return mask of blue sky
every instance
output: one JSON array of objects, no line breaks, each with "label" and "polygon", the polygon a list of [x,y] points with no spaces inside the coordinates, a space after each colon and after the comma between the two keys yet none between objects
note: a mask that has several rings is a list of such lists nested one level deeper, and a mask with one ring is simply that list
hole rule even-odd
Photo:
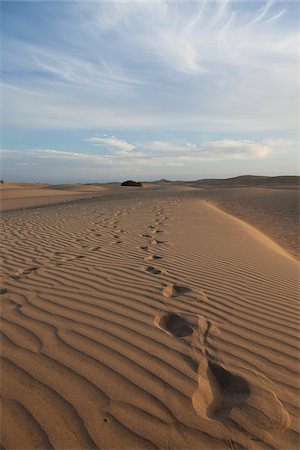
[{"label": "blue sky", "polygon": [[2,23],[2,179],[23,181],[78,182],[121,180],[125,178],[154,179],[194,179],[210,177],[224,177],[250,173],[272,175],[297,173],[297,115],[299,87],[299,72],[296,47],[299,42],[299,4],[295,1],[228,1],[191,2],[137,1],[128,2],[14,1],[1,1]]}]

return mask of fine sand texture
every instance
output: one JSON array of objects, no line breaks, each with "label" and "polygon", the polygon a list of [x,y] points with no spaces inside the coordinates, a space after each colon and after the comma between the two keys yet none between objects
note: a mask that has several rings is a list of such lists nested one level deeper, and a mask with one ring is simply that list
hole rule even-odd
[{"label": "fine sand texture", "polygon": [[1,289],[1,371],[2,405],[1,448],[6,449],[217,449],[272,449],[293,450],[299,448],[299,311],[298,296],[299,264],[291,254],[248,224],[217,208],[192,190],[166,189],[134,191],[39,208],[5,212],[2,219],[3,257],[3,281]]},{"label": "fine sand texture", "polygon": [[299,257],[299,239],[300,221],[299,219],[300,191],[294,187],[287,186],[283,189],[282,187],[271,188],[265,187],[237,187],[231,188],[227,188],[201,189],[199,195],[227,212],[247,222],[261,230],[294,255],[296,258]]}]

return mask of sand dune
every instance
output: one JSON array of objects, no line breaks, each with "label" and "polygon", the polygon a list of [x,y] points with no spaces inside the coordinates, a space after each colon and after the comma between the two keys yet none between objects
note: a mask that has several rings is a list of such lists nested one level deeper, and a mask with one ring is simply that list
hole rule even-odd
[{"label": "sand dune", "polygon": [[0,190],[0,210],[3,211],[41,206],[49,204],[60,203],[66,201],[74,200],[78,198],[83,198],[98,194],[98,193],[106,190],[105,186],[91,185],[69,184],[59,185],[55,185],[32,183],[4,183]]},{"label": "sand dune", "polygon": [[1,292],[2,316],[2,448],[50,448],[65,449],[94,448],[117,449],[167,448],[178,449],[267,449],[297,449],[299,442],[299,362],[298,279],[299,265],[288,253],[256,230],[186,191],[172,190],[133,192],[120,197],[99,198],[38,209],[6,212],[3,216],[3,283]]},{"label": "sand dune", "polygon": [[299,229],[300,225],[299,220],[299,191],[294,189],[246,188],[227,188],[201,189],[199,196],[225,211],[250,224],[269,236],[281,246],[285,248],[296,257],[299,257]]},{"label": "sand dune", "polygon": [[[82,199],[105,195],[116,194],[122,194],[127,191],[128,195],[128,188],[121,187],[119,183],[91,184],[64,184],[56,185],[33,183],[15,183],[7,182],[0,186],[0,211],[6,211],[38,207],[73,201],[78,199]],[[131,193],[138,189],[138,191],[142,189],[152,189],[156,187],[150,183],[144,183],[142,188],[129,187]],[[190,190],[192,188],[188,186],[184,189]],[[175,185],[173,189],[178,188]],[[184,187],[180,187],[181,191]]]},{"label": "sand dune", "polygon": [[95,192],[105,190],[105,188],[102,184],[102,186],[98,185],[94,185],[74,184],[62,184],[60,185],[53,185],[49,186],[49,189],[56,191],[66,191],[87,192]]}]

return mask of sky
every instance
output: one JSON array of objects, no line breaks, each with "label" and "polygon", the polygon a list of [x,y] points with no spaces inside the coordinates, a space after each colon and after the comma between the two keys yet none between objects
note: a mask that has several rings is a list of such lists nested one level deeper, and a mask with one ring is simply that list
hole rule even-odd
[{"label": "sky", "polygon": [[1,178],[8,181],[65,182],[102,182],[128,179],[151,180],[165,178],[172,180],[187,180],[209,178],[223,178],[245,174],[266,175],[296,175],[299,171],[299,112],[299,58],[296,53],[299,42],[299,3],[295,1],[181,1],[42,1],[0,1],[2,34],[1,61],[2,74],[1,81]]}]

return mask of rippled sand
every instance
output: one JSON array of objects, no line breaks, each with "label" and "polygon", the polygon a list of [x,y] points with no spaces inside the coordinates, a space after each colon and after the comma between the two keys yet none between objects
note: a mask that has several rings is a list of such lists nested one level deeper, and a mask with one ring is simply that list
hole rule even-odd
[{"label": "rippled sand", "polygon": [[4,213],[2,221],[3,282],[1,291],[2,363],[2,448],[30,449],[35,448],[80,449],[86,448],[123,449],[161,448],[182,449],[267,449],[298,449],[299,399],[299,378],[298,263],[291,254],[251,226],[211,205],[198,191],[177,187],[126,191],[41,208],[18,210]]}]

